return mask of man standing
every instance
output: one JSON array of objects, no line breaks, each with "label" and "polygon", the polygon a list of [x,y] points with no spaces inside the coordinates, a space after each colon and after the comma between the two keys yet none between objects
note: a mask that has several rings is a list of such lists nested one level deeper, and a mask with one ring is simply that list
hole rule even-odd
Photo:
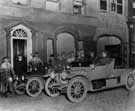
[{"label": "man standing", "polygon": [[29,62],[29,65],[31,69],[32,67],[31,71],[40,71],[41,70],[43,65],[43,61],[39,58],[38,53],[39,52],[35,52],[32,58]]},{"label": "man standing", "polygon": [[8,91],[9,91],[13,93],[13,86],[12,85],[13,79],[15,76],[14,70],[13,69],[9,61],[9,58],[8,57],[4,57],[0,68],[1,70],[0,69],[1,73],[0,75],[1,81],[0,82],[1,82],[0,86],[1,84],[1,92],[2,96],[8,97],[7,96]]}]

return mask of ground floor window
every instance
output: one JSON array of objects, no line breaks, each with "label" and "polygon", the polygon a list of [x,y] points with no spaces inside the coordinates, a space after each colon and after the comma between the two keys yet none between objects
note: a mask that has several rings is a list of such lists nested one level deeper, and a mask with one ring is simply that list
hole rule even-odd
[{"label": "ground floor window", "polygon": [[58,55],[60,55],[64,53],[67,55],[68,55],[73,52],[75,52],[75,40],[74,36],[68,33],[62,33],[58,35],[57,38],[57,51]]}]

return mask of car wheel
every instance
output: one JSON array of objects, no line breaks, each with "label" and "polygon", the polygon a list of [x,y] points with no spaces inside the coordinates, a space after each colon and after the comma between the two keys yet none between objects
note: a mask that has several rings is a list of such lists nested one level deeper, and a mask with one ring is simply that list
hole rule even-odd
[{"label": "car wheel", "polygon": [[80,102],[85,99],[85,98],[87,95],[87,91],[88,91],[87,87],[87,83],[85,79],[82,77],[76,77],[72,79],[69,81],[69,83],[67,89],[67,95],[68,99],[72,102],[76,102],[74,103]]},{"label": "car wheel", "polygon": [[60,91],[59,93],[57,86],[58,85],[56,79],[54,79],[48,78],[45,84],[45,92],[46,92],[48,96],[52,97],[56,97],[60,95]]},{"label": "car wheel", "polygon": [[129,90],[131,90],[131,91],[135,89],[135,75],[134,74],[130,74],[127,78],[126,84],[126,88]]},{"label": "car wheel", "polygon": [[29,96],[34,97],[36,97],[40,95],[42,91],[43,87],[42,83],[40,78],[36,77],[32,77],[34,78],[31,78],[27,81],[26,86],[26,92]]},{"label": "car wheel", "polygon": [[25,85],[23,84],[19,84],[18,81],[15,81],[13,84],[13,86],[15,93],[21,95],[25,93]]}]

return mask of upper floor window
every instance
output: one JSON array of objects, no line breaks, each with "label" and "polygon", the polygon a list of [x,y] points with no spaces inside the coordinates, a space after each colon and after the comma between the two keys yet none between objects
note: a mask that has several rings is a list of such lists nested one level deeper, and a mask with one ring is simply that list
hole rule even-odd
[{"label": "upper floor window", "polygon": [[45,6],[47,10],[56,11],[60,10],[59,9],[59,5],[60,1],[58,0],[46,0],[46,1],[45,5],[47,6]]},{"label": "upper floor window", "polygon": [[30,0],[30,3],[32,7],[37,8],[43,8],[44,6],[44,0]]},{"label": "upper floor window", "polygon": [[100,9],[104,11],[107,11],[107,0],[100,0]]},{"label": "upper floor window", "polygon": [[135,1],[133,1],[133,3],[132,7],[135,8]]},{"label": "upper floor window", "polygon": [[123,14],[123,9],[124,5],[123,0],[112,0],[111,5],[111,11],[117,12],[119,14]]},{"label": "upper floor window", "polygon": [[76,14],[84,14],[85,12],[85,5],[84,7],[85,3],[84,0],[73,0],[73,13]]},{"label": "upper floor window", "polygon": [[117,13],[122,14],[123,14],[123,0],[117,0]]},{"label": "upper floor window", "polygon": [[22,5],[27,5],[28,4],[28,0],[13,0],[11,1],[15,4]]}]

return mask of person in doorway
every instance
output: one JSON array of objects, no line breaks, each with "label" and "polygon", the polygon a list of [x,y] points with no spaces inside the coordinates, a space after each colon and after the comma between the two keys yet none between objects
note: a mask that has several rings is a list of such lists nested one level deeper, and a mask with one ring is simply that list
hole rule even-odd
[{"label": "person in doorway", "polygon": [[84,62],[84,50],[82,49],[81,48],[78,52],[77,58],[78,62],[82,62],[80,63]]},{"label": "person in doorway", "polygon": [[12,87],[13,78],[15,77],[15,73],[12,66],[11,65],[9,61],[9,58],[8,57],[4,57],[0,68],[0,72],[1,84],[1,95],[7,97],[8,95],[7,96],[8,92],[14,93],[13,92],[13,85]]},{"label": "person in doorway", "polygon": [[32,58],[29,62],[29,67],[33,69],[30,71],[35,71],[33,72],[37,71],[41,71],[43,65],[43,61],[39,58],[38,53],[39,52],[35,52]]},{"label": "person in doorway", "polygon": [[56,59],[54,55],[55,54],[51,54],[49,58],[49,65],[51,66],[55,66],[52,64],[54,64]]},{"label": "person in doorway", "polygon": [[101,52],[101,57],[97,57],[96,61],[95,62],[96,65],[105,65],[111,62],[111,58],[109,58],[108,53],[108,52],[104,50],[102,51]]},{"label": "person in doorway", "polygon": [[90,51],[87,59],[87,62],[90,64],[94,64],[95,62],[95,54],[92,50],[91,53]]},{"label": "person in doorway", "polygon": [[27,63],[25,57],[21,56],[23,55],[18,55],[15,59],[14,69],[17,76],[21,77],[23,74],[27,72]]}]

